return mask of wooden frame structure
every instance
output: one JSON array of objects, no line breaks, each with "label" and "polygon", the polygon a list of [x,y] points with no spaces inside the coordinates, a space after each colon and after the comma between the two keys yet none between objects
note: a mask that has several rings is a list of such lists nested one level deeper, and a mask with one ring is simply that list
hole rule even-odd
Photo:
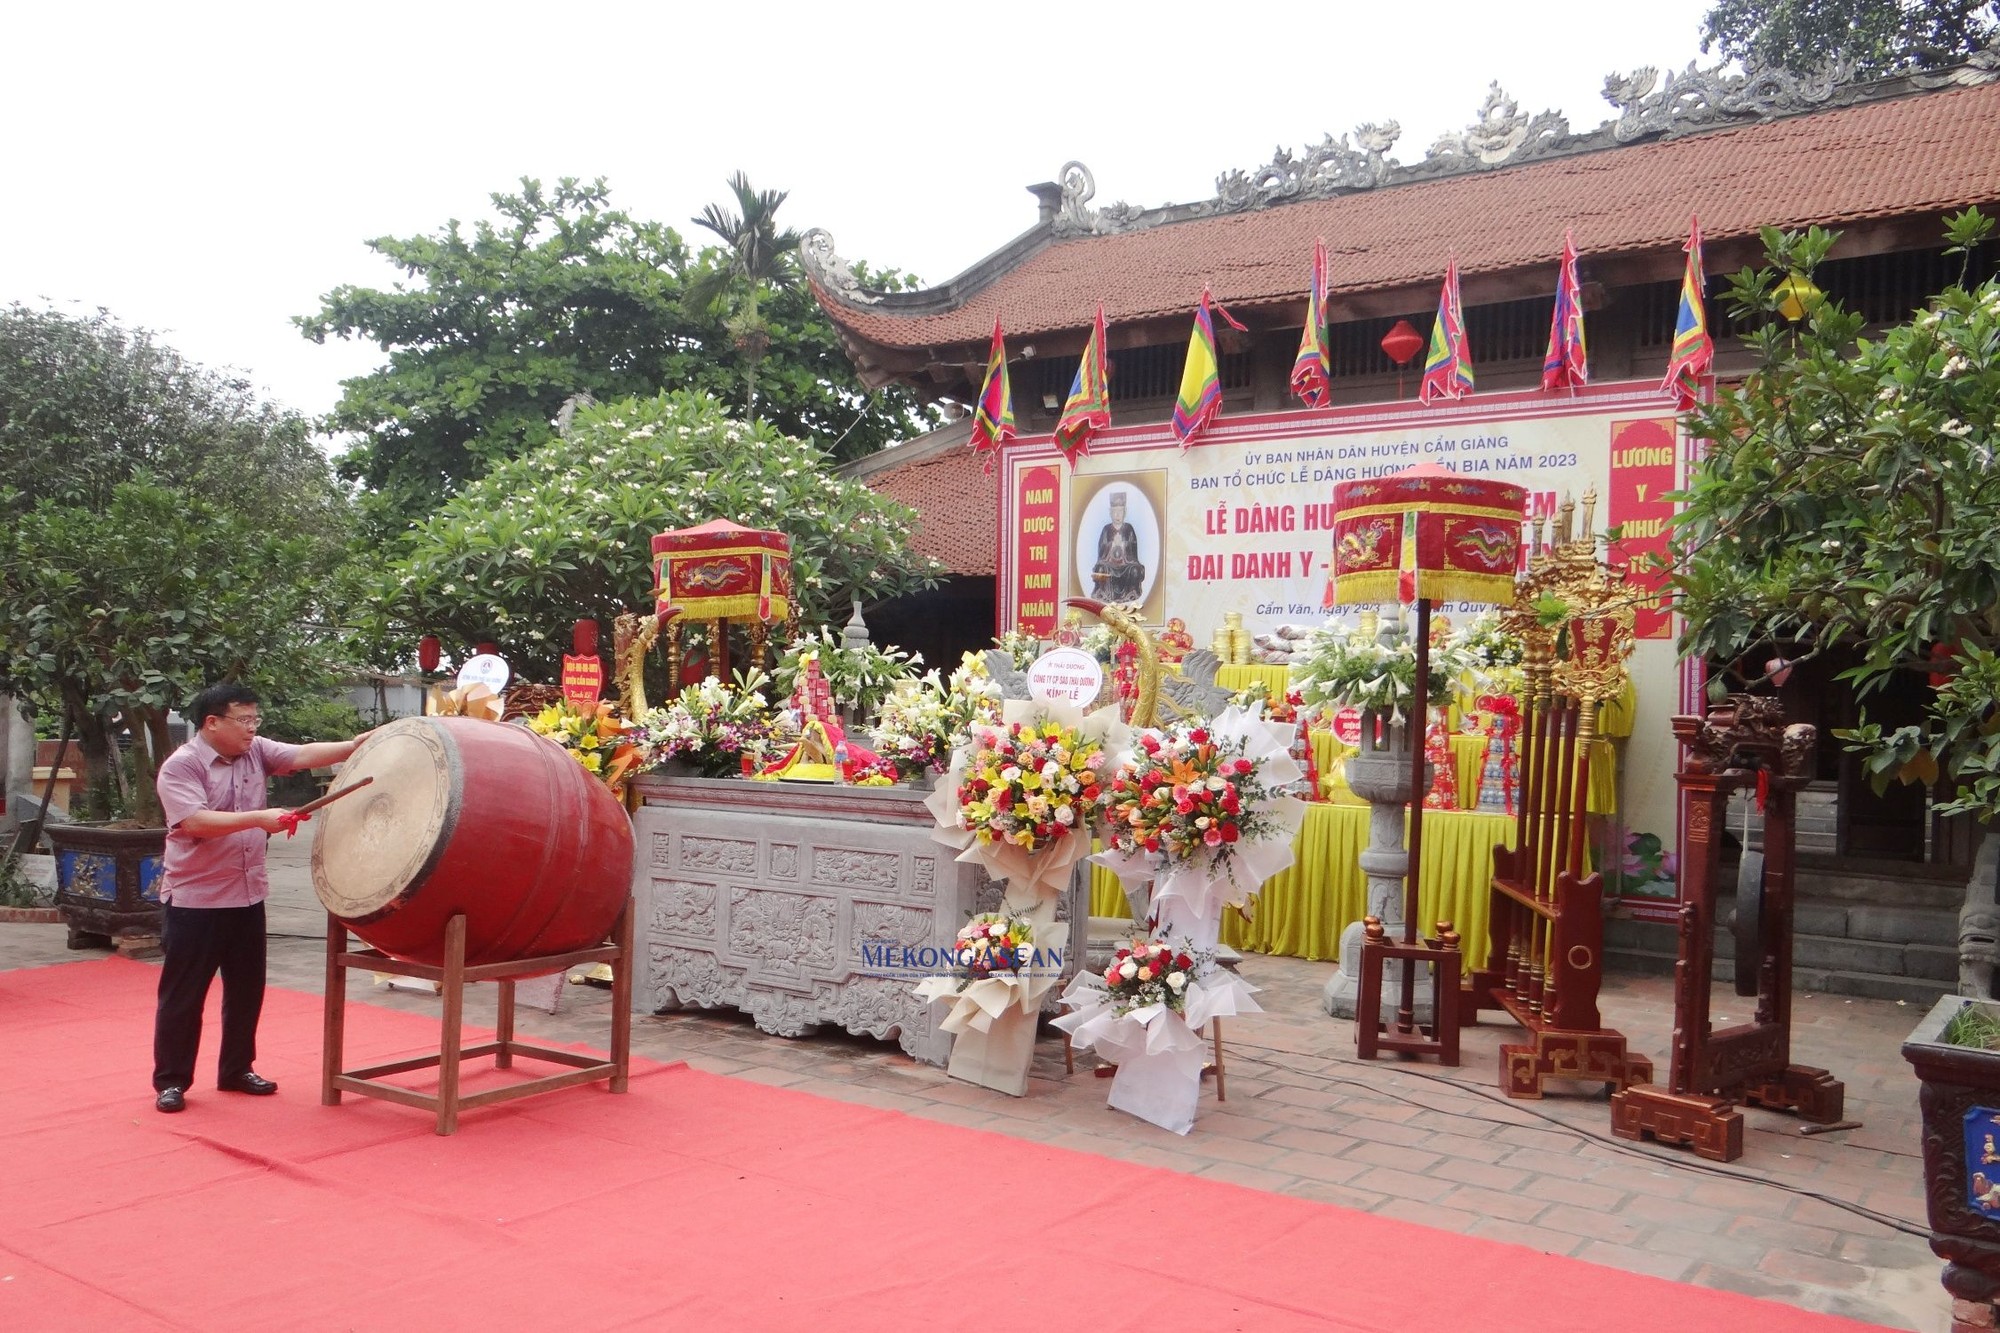
[{"label": "wooden frame structure", "polygon": [[[1598,1005],[1603,965],[1602,875],[1585,867],[1591,760],[1598,708],[1622,690],[1634,637],[1633,593],[1599,557],[1591,520],[1596,496],[1585,493],[1580,534],[1572,538],[1573,503],[1563,503],[1550,541],[1537,525],[1529,565],[1507,625],[1525,644],[1526,703],[1520,736],[1521,772],[1515,847],[1495,850],[1487,964],[1468,978],[1460,1012],[1468,1023],[1484,1008],[1504,1012],[1527,1031],[1528,1041],[1500,1046],[1500,1086],[1511,1097],[1540,1098],[1546,1078],[1600,1082],[1620,1089],[1652,1078],[1648,1058],[1628,1052],[1624,1034],[1604,1026]],[[1568,608],[1560,625],[1546,625],[1537,612],[1553,598]]]},{"label": "wooden frame structure", "polygon": [[[1379,917],[1365,916],[1356,1013],[1356,1040],[1358,1058],[1373,1060],[1384,1049],[1402,1055],[1437,1055],[1442,1066],[1457,1067],[1460,1062],[1462,940],[1449,921],[1437,922],[1436,935],[1401,941],[1392,940]],[[1393,1029],[1381,1019],[1384,970],[1391,959],[1403,960],[1405,972],[1401,1003]],[[1426,1027],[1415,1022],[1412,1001],[1414,970],[1419,962],[1432,965],[1432,1024]]]},{"label": "wooden frame structure", "polygon": [[[614,943],[562,954],[470,966],[465,963],[466,918],[455,914],[447,925],[445,962],[440,966],[399,960],[372,948],[350,950],[347,923],[329,913],[327,936],[321,1105],[338,1106],[345,1091],[434,1112],[438,1136],[454,1134],[461,1111],[589,1082],[608,1081],[611,1093],[627,1092],[632,1005],[633,908],[629,898],[614,927]],[[443,1007],[440,1052],[351,1070],[343,1070],[347,972],[355,969],[440,982]],[[612,1028],[608,1059],[524,1042],[514,1037],[515,982],[518,978],[602,962],[612,971]],[[467,1094],[461,1092],[461,1062],[492,1054],[496,1068],[511,1068],[517,1055],[566,1067],[566,1071]],[[487,979],[500,983],[495,1039],[466,1047],[462,1042],[465,985]],[[426,1094],[385,1080],[384,1076],[429,1068],[438,1069],[438,1091]]]},{"label": "wooden frame structure", "polygon": [[[1743,1126],[1737,1101],[1795,1113],[1811,1123],[1834,1124],[1844,1115],[1844,1086],[1826,1070],[1789,1063],[1796,794],[1810,779],[1817,730],[1809,724],[1784,725],[1778,701],[1770,697],[1733,696],[1704,717],[1676,716],[1672,727],[1688,758],[1677,778],[1686,804],[1686,849],[1681,880],[1680,945],[1675,977],[1675,1026],[1668,1087],[1646,1084],[1623,1089],[1612,1098],[1612,1131],[1617,1137],[1691,1147],[1697,1155],[1717,1161],[1732,1161],[1743,1154]],[[1764,875],[1755,976],[1756,1012],[1751,1022],[1716,1032],[1710,1020],[1718,882],[1724,825],[1732,792],[1753,790],[1764,795]],[[1738,977],[1740,992],[1750,979]]]}]

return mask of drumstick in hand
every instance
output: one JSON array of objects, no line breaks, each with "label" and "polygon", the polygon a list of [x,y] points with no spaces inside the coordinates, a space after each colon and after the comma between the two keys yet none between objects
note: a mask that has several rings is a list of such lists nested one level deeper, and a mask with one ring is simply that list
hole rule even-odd
[{"label": "drumstick in hand", "polygon": [[363,777],[347,786],[329,792],[295,809],[289,813],[302,818],[332,802],[371,784],[374,780],[373,776]]}]

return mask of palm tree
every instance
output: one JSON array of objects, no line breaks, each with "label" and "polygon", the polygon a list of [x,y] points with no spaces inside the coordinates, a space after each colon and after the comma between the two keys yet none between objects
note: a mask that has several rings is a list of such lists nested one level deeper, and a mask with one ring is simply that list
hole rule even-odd
[{"label": "palm tree", "polygon": [[743,359],[747,412],[755,417],[757,368],[769,344],[768,330],[758,313],[759,296],[764,288],[787,289],[797,281],[792,259],[800,244],[800,234],[790,229],[778,230],[774,214],[788,196],[788,191],[754,191],[745,173],[739,170],[727,182],[737,203],[737,212],[711,203],[693,222],[717,234],[726,246],[730,262],[697,278],[688,288],[688,299],[699,309],[708,309],[733,286],[740,290],[736,311],[724,324]]}]

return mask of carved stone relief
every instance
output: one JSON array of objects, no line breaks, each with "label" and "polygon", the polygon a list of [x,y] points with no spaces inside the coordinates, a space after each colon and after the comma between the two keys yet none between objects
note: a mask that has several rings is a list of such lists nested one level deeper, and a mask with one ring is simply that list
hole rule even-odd
[{"label": "carved stone relief", "polygon": [[770,849],[771,875],[776,878],[793,879],[797,877],[799,848],[792,844],[773,844]]},{"label": "carved stone relief", "polygon": [[884,890],[892,889],[898,884],[903,858],[896,853],[872,851],[848,847],[815,846],[812,850],[811,879],[813,883],[834,886],[858,886]]},{"label": "carved stone relief", "polygon": [[749,875],[755,873],[757,845],[754,841],[710,838],[683,835],[680,848],[682,868],[708,870],[729,875]]},{"label": "carved stone relief", "polygon": [[794,978],[828,973],[834,966],[835,902],[828,898],[734,886],[730,896],[729,951],[732,958],[752,962],[755,974]]},{"label": "carved stone relief", "polygon": [[654,935],[669,934],[713,939],[717,932],[716,912],[717,888],[715,884],[680,880],[665,880],[656,878],[653,882],[653,908],[650,929]]}]

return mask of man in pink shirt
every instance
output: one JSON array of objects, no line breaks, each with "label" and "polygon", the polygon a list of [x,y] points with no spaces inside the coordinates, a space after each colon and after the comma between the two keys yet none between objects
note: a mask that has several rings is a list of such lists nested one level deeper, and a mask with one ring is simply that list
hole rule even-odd
[{"label": "man in pink shirt", "polygon": [[285,809],[267,807],[267,778],[345,761],[364,738],[293,746],[262,738],[257,694],[238,684],[217,684],[197,693],[187,714],[197,733],[163,763],[155,781],[168,828],[161,880],[165,958],[159,986],[154,1042],[156,1109],[170,1113],[182,1111],[194,1072],[208,987],[219,969],[223,988],[219,1089],[256,1095],[273,1095],[278,1085],[254,1073],[255,1039],[266,978],[267,836],[287,827]]}]

